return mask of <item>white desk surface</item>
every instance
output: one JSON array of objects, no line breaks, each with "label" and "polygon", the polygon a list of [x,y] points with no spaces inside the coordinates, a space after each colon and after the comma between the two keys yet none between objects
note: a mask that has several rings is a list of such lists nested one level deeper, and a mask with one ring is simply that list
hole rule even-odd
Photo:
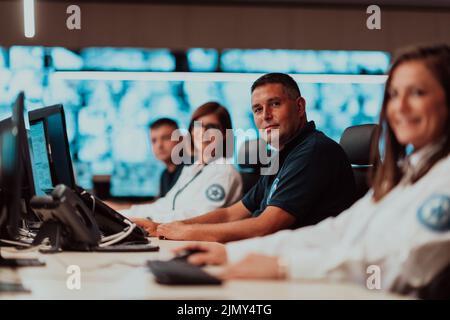
[{"label": "white desk surface", "polygon": [[[401,299],[401,297],[376,290],[370,290],[355,284],[309,281],[230,281],[221,286],[166,286],[155,283],[152,275],[145,265],[145,261],[153,259],[170,259],[173,255],[169,250],[187,242],[152,239],[152,243],[160,245],[160,252],[138,253],[90,253],[66,252],[55,254],[42,254],[35,252],[15,254],[2,250],[3,257],[40,257],[48,264],[44,267],[33,267],[14,269],[0,268],[0,281],[15,281],[20,280],[31,293],[10,294],[0,292],[0,299],[128,299],[248,299],[252,300],[305,299]],[[78,265],[81,270],[81,290],[68,290],[66,283],[69,275],[66,268],[71,265]],[[217,271],[217,267],[208,269],[212,272]]]}]

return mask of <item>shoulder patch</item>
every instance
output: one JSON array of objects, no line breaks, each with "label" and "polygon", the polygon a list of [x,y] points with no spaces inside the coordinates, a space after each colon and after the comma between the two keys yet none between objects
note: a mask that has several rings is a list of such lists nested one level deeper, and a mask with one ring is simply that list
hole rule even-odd
[{"label": "shoulder patch", "polygon": [[423,204],[419,208],[417,214],[419,220],[422,224],[431,229],[435,231],[441,231],[441,232],[450,230],[450,196],[446,195],[433,195],[425,200]]},{"label": "shoulder patch", "polygon": [[225,197],[225,191],[223,187],[221,185],[217,184],[213,184],[207,188],[206,193],[207,198],[212,201],[220,201],[224,199]]},{"label": "shoulder patch", "polygon": [[269,194],[266,201],[266,205],[268,205],[273,195],[277,188],[279,180],[279,178],[276,178],[273,182],[270,189]]}]

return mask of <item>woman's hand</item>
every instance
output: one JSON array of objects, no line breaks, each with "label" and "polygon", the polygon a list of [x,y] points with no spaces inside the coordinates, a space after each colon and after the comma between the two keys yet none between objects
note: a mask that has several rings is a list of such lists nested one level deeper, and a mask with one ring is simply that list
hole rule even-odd
[{"label": "woman's hand", "polygon": [[199,243],[191,244],[181,247],[175,249],[174,251],[175,253],[180,251],[187,250],[198,250],[203,252],[191,254],[188,258],[188,262],[197,265],[203,265],[207,264],[212,265],[221,265],[227,263],[227,255],[225,245],[218,243],[211,242],[207,243]]},{"label": "woman's hand", "polygon": [[279,262],[279,258],[275,257],[262,255],[258,254],[251,254],[247,256],[247,257],[240,261],[227,267],[220,276],[223,280],[236,279],[282,279],[286,278],[285,270],[281,267]]}]

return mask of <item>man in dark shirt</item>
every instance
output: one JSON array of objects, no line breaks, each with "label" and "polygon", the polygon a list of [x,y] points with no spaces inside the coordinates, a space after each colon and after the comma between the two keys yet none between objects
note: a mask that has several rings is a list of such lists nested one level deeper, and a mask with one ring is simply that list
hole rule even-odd
[{"label": "man in dark shirt", "polygon": [[160,179],[160,188],[159,195],[160,197],[164,197],[167,193],[174,185],[178,179],[181,173],[183,167],[183,163],[179,165],[175,165],[175,169],[167,167],[162,173]]},{"label": "man in dark shirt", "polygon": [[171,152],[178,142],[179,141],[172,141],[171,136],[174,130],[178,129],[178,125],[174,120],[167,118],[161,118],[152,123],[149,128],[150,134],[150,139],[154,155],[159,160],[165,164],[166,168],[161,175],[160,180],[160,188],[159,197],[164,197],[169,190],[173,187],[181,173],[183,165],[182,164],[178,165],[174,164],[171,157]]},{"label": "man in dark shirt", "polygon": [[262,176],[258,183],[244,196],[243,200],[227,208],[222,208],[192,219],[159,225],[150,222],[147,230],[156,235],[175,240],[197,240],[226,242],[270,234],[283,229],[296,228],[314,224],[330,216],[335,216],[351,205],[354,198],[355,186],[351,166],[342,148],[335,142],[316,129],[314,122],[306,120],[305,102],[295,81],[286,74],[273,73],[262,76],[252,85],[252,109],[256,126],[264,132],[263,137],[273,146],[278,142],[278,170],[269,175]]},{"label": "man in dark shirt", "polygon": [[352,204],[355,188],[352,171],[345,153],[338,144],[316,129],[314,122],[310,121],[306,123],[297,135],[285,145],[279,153],[280,169],[277,174],[262,176],[257,184],[246,194],[242,200],[243,205],[250,211],[252,216],[256,217],[263,213],[268,206],[275,206],[281,208],[296,218],[294,224],[289,228],[296,228],[315,224],[328,217],[337,215]]}]

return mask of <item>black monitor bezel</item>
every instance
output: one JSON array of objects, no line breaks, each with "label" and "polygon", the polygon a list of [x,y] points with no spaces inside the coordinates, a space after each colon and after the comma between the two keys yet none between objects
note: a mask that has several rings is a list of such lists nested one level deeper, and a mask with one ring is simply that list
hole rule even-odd
[{"label": "black monitor bezel", "polygon": [[[33,110],[28,112],[29,124],[31,126],[41,121],[43,122],[44,126],[45,135],[47,143],[47,149],[48,147],[49,136],[48,133],[48,125],[47,118],[58,113],[61,117],[65,144],[66,156],[68,160],[69,172],[70,179],[71,185],[68,186],[69,188],[74,189],[76,185],[69,145],[67,133],[67,128],[65,116],[64,108],[62,104],[57,104],[55,105],[47,106],[42,108]],[[53,161],[52,157],[49,157],[50,165],[50,169],[52,178],[52,182],[54,186],[59,183],[57,177],[55,170],[55,164]]]},{"label": "black monitor bezel", "polygon": [[2,200],[1,211],[6,205],[7,214],[6,229],[2,226],[2,231],[8,234],[1,234],[15,240],[19,233],[19,224],[22,217],[22,199],[28,200],[24,196],[30,197],[35,194],[29,195],[30,190],[24,190],[24,179],[31,174],[31,180],[26,181],[26,185],[32,190],[34,190],[34,182],[31,170],[31,162],[26,160],[30,158],[28,143],[28,137],[25,125],[24,114],[25,110],[24,103],[25,97],[22,91],[16,99],[12,111],[12,116],[2,121],[0,125],[2,133],[9,130],[14,139],[14,152],[13,159],[15,159],[13,167],[6,180],[6,187],[4,181],[2,181],[3,190],[2,188]]},{"label": "black monitor bezel", "polygon": [[[19,137],[17,133],[14,137],[13,131],[18,131],[17,126],[14,122],[11,117],[9,117],[0,121],[0,138],[2,141],[5,135],[9,135],[12,140],[14,150],[12,156],[11,167],[7,171],[3,165],[3,160],[0,166],[0,219],[0,236],[9,239],[14,239],[18,233],[18,226],[20,218],[21,193],[22,177],[23,168],[21,166],[20,160],[21,154]],[[0,152],[0,157],[3,157],[3,145],[0,144],[1,149]],[[1,217],[1,216],[6,213],[6,217]]]},{"label": "black monitor bezel", "polygon": [[[20,160],[22,163],[22,197],[28,201],[35,195],[36,195],[36,191],[34,185],[34,180],[31,163],[30,148],[28,137],[28,133],[25,124],[24,114],[25,110],[25,96],[22,91],[17,98],[14,106],[12,118],[14,123],[15,121],[19,131],[20,147],[21,151]],[[26,183],[24,183],[23,179],[26,179]],[[16,116],[19,119],[15,119]],[[21,106],[18,105],[19,102]],[[22,110],[17,110],[17,108]]]}]

